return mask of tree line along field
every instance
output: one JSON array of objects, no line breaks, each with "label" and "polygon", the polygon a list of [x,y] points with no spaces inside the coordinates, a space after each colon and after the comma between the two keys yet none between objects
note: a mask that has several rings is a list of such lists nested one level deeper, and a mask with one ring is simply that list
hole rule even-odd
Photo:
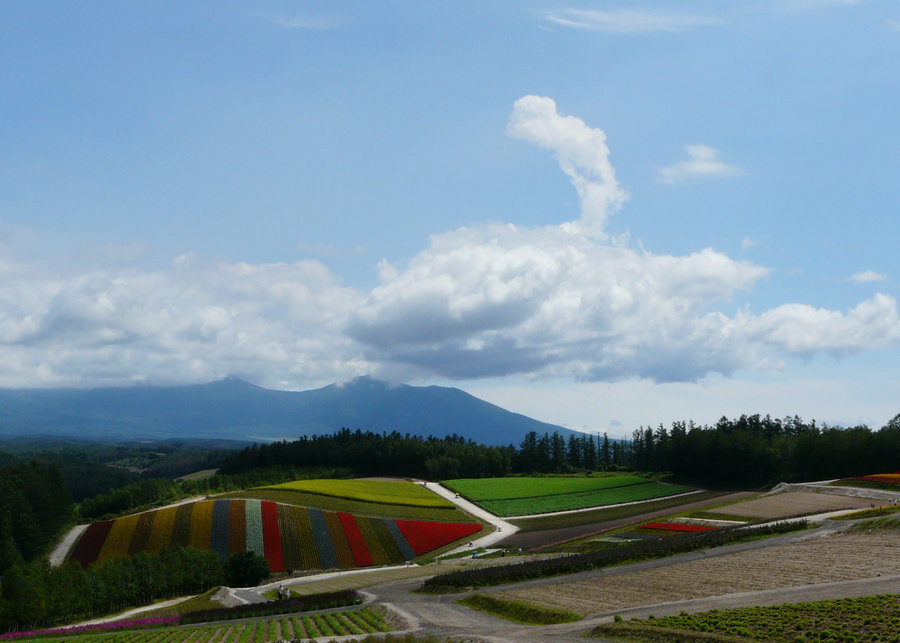
[{"label": "tree line along field", "polygon": [[480,523],[453,523],[382,518],[287,505],[251,499],[219,499],[196,502],[90,524],[70,553],[69,558],[85,566],[141,552],[156,553],[167,547],[192,547],[201,551],[212,551],[225,560],[239,552],[251,552],[264,556],[272,572],[339,568],[344,569],[375,565],[399,564],[482,530]]},{"label": "tree line along field", "polygon": [[694,491],[694,488],[657,482],[641,476],[628,474],[593,477],[520,477],[447,480],[443,482],[445,486],[485,509],[501,516],[519,516],[596,507],[655,499]]}]

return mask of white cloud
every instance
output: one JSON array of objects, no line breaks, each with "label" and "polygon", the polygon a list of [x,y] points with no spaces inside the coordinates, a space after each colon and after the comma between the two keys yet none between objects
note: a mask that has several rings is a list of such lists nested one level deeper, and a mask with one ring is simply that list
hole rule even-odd
[{"label": "white cloud", "polygon": [[292,15],[274,14],[261,14],[261,16],[273,23],[281,27],[290,29],[311,30],[328,30],[337,28],[340,24],[338,20],[333,16],[324,14],[300,13]]},{"label": "white cloud", "polygon": [[641,9],[620,9],[608,11],[598,10],[586,10],[569,8],[546,17],[551,22],[564,27],[623,34],[643,34],[657,32],[682,32],[693,28],[710,26],[721,23],[721,19],[705,16],[664,13]]},{"label": "white cloud", "polygon": [[700,144],[685,146],[689,156],[689,160],[679,162],[673,165],[662,168],[659,173],[660,179],[667,183],[680,183],[691,179],[705,177],[721,177],[730,176],[742,173],[740,169],[732,165],[725,163],[718,159],[719,153],[716,149]]},{"label": "white cloud", "polygon": [[571,179],[581,200],[582,211],[581,226],[594,234],[602,236],[607,217],[619,209],[627,199],[627,194],[621,187],[616,179],[614,169],[609,160],[609,150],[603,130],[589,127],[578,117],[560,115],[553,100],[549,98],[530,95],[516,100],[506,133],[511,137],[528,141],[554,152],[561,168]]},{"label": "white cloud", "polygon": [[893,297],[880,293],[860,303],[845,314],[839,311],[815,308],[805,304],[786,304],[766,312],[755,318],[744,319],[739,316],[738,320],[749,340],[770,345],[781,351],[794,354],[807,355],[822,351],[838,355],[866,348],[882,348],[900,342],[900,317],[896,301]]},{"label": "white cloud", "polygon": [[[381,284],[370,292],[355,314],[347,332],[369,348],[367,355],[374,362],[403,365],[419,373],[455,378],[518,374],[591,380],[612,380],[634,376],[662,381],[694,380],[712,372],[729,373],[737,369],[778,363],[786,354],[807,355],[817,351],[843,352],[900,341],[895,300],[882,296],[861,304],[847,314],[790,303],[758,316],[744,310],[731,318],[717,309],[770,273],[766,268],[707,249],[682,257],[639,252],[600,235],[608,213],[625,201],[625,191],[617,184],[603,133],[572,116],[560,116],[552,99],[530,96],[516,102],[507,133],[554,152],[561,168],[571,177],[582,201],[581,221],[537,229],[497,225],[463,229],[438,235],[404,268],[381,264]],[[692,155],[707,171],[717,163],[714,149],[692,145]]]},{"label": "white cloud", "polygon": [[848,277],[846,281],[851,281],[858,284],[868,283],[878,281],[883,281],[887,279],[887,275],[875,272],[871,270],[867,270]]},{"label": "white cloud", "polygon": [[[769,369],[791,355],[838,354],[900,343],[900,316],[895,298],[880,293],[843,313],[792,302],[755,315],[747,309],[730,315],[723,311],[770,273],[767,268],[707,248],[682,256],[656,254],[611,238],[603,231],[608,218],[627,198],[611,166],[605,133],[572,116],[560,116],[552,99],[530,96],[515,102],[508,133],[553,152],[581,198],[581,219],[555,226],[528,229],[510,224],[477,226],[433,235],[428,246],[402,266],[382,261],[378,267],[380,284],[368,293],[346,287],[319,261],[270,264],[210,262],[188,254],[161,271],[138,267],[139,249],[113,249],[114,260],[84,266],[16,257],[22,235],[0,232],[0,386],[99,385],[136,381],[162,383],[209,381],[232,373],[275,388],[304,388],[367,373],[398,380],[440,377],[451,379],[515,375],[531,378],[608,381],[632,378],[679,383],[746,368]],[[27,241],[24,254],[31,257],[33,242]]]},{"label": "white cloud", "polygon": [[742,250],[746,251],[758,245],[758,241],[755,240],[747,236],[745,236],[742,240],[741,246]]},{"label": "white cloud", "polygon": [[168,270],[119,269],[115,274],[101,270],[71,270],[66,274],[50,274],[43,266],[20,262],[7,267],[18,279],[0,281],[0,386],[49,385],[91,386],[135,381],[170,382],[208,381],[230,374],[244,375],[255,381],[285,388],[368,372],[370,366],[361,362],[359,350],[339,332],[343,320],[356,305],[360,294],[341,285],[325,267],[315,261],[281,264],[208,263],[196,257],[187,256],[178,258]]}]

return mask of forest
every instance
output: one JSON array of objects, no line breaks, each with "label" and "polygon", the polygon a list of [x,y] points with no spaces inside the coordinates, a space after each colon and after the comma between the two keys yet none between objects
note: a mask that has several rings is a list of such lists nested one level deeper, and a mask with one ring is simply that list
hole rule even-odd
[{"label": "forest", "polygon": [[[526,434],[519,445],[487,446],[454,435],[442,438],[343,430],[331,434],[231,449],[198,445],[93,445],[0,450],[0,574],[2,578],[0,625],[5,629],[48,624],[84,617],[178,593],[200,591],[223,581],[223,562],[192,550],[169,550],[84,569],[72,563],[51,569],[44,557],[66,528],[74,524],[124,514],[190,496],[311,477],[387,476],[433,479],[624,470],[667,473],[675,480],[717,488],[758,488],[778,482],[826,479],[900,470],[900,413],[881,428],[820,426],[795,416],[781,419],[757,415],[723,418],[713,426],[682,422],[635,429],[630,440],[611,439],[606,435]],[[219,465],[217,474],[194,480],[175,479],[194,467],[202,468]]]},{"label": "forest", "polygon": [[635,429],[630,440],[614,440],[605,435],[572,435],[528,433],[519,446],[486,446],[455,436],[441,438],[342,430],[334,434],[246,447],[227,454],[219,472],[233,475],[274,468],[301,468],[309,466],[343,467],[360,476],[391,475],[438,479],[538,473],[564,473],[623,469],[672,473],[675,479],[718,487],[755,487],[778,482],[844,477],[900,468],[900,413],[878,431],[863,425],[846,428],[823,425],[794,416],[781,419],[757,415],[722,418],[714,425],[697,425],[690,421]]}]

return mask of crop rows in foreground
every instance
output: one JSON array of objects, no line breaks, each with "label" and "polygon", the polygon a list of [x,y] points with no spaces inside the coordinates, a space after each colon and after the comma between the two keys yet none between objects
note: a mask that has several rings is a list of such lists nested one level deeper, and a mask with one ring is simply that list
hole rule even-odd
[{"label": "crop rows in foreground", "polygon": [[598,637],[626,638],[630,640],[688,640],[691,633],[703,633],[710,641],[716,636],[734,637],[728,640],[759,639],[781,643],[824,640],[837,641],[885,641],[900,642],[900,595],[893,594],[765,607],[755,607],[670,616],[646,620],[617,622],[599,626],[591,633]]},{"label": "crop rows in foreground", "polygon": [[27,639],[31,641],[76,641],[80,643],[265,643],[271,641],[298,639],[327,636],[357,635],[391,631],[390,626],[385,622],[386,612],[383,608],[362,608],[355,610],[299,615],[287,615],[248,621],[189,627],[178,627],[71,636],[59,636],[51,638]]}]

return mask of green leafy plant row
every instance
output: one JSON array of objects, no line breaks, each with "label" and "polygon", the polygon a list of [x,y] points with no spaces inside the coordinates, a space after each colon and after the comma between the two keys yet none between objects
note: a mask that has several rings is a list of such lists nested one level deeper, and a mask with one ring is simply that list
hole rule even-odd
[{"label": "green leafy plant row", "polygon": [[887,641],[900,642],[900,595],[893,594],[765,607],[756,607],[688,614],[635,621],[620,621],[599,626],[591,634],[596,637],[650,641],[670,640],[689,641],[744,641],[750,639],[778,642],[833,641]]}]

